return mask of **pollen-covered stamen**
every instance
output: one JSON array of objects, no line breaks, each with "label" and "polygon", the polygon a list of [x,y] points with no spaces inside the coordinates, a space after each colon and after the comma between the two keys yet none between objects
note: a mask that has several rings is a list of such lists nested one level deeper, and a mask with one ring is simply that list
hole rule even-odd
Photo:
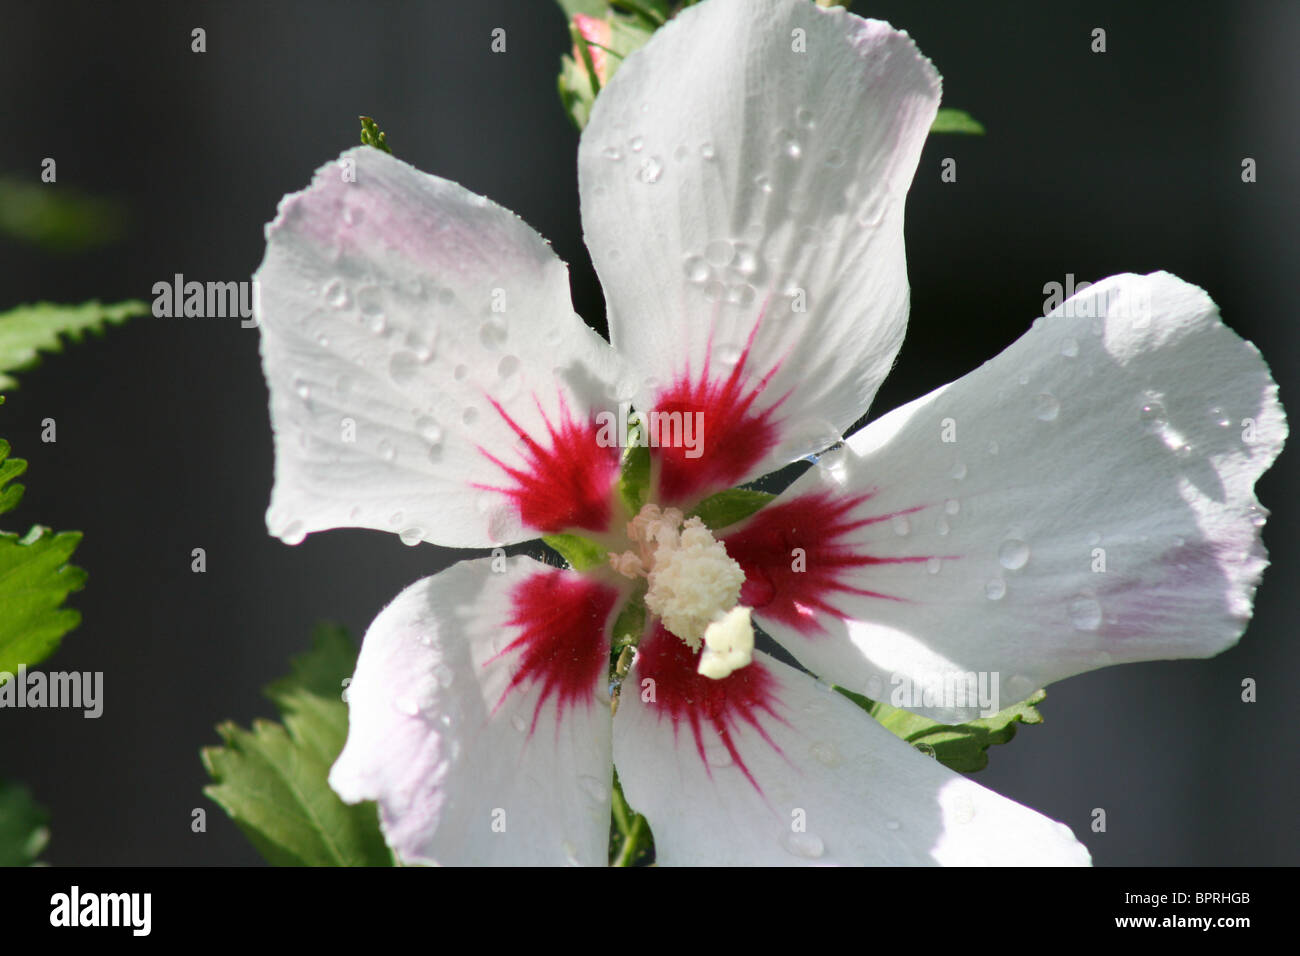
[{"label": "pollen-covered stamen", "polygon": [[660,618],[664,628],[682,640],[691,650],[700,651],[699,673],[718,680],[751,662],[753,634],[748,609],[736,607],[745,576],[739,564],[729,557],[723,544],[715,539],[699,517],[684,519],[680,510],[647,503],[627,527],[629,541],[637,547],[609,557],[613,568],[628,577],[646,577],[648,585],[644,606]]}]

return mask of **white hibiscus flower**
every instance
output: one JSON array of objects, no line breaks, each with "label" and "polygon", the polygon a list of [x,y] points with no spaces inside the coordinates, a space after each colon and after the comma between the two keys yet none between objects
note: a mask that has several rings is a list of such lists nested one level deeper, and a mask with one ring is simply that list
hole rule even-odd
[{"label": "white hibiscus flower", "polygon": [[[330,783],[346,801],[377,800],[387,841],[407,863],[605,863],[613,763],[630,800],[652,822],[659,863],[1087,864],[1089,855],[1068,829],[927,759],[817,679],[751,649],[750,617],[817,677],[881,700],[900,677],[932,689],[968,673],[998,675],[1002,707],[1052,681],[1113,663],[1217,654],[1242,634],[1265,562],[1253,483],[1280,451],[1286,423],[1259,352],[1223,326],[1206,294],[1169,274],[1115,276],[1072,298],[981,369],[866,426],[751,518],[713,529],[686,518],[703,499],[832,445],[864,412],[899,350],[908,312],[903,203],[940,96],[940,78],[903,32],[802,0],[710,0],[683,13],[625,61],[595,104],[579,153],[583,225],[608,304],[612,347],[573,315],[565,266],[524,222],[487,200],[371,148],[352,149],[281,204],[257,280],[276,449],[276,482],[267,524],[285,541],[344,525],[394,531],[407,542],[482,549],[560,533],[586,536],[611,556],[585,571],[556,569],[524,557],[469,560],[408,587],[372,623],[350,689],[350,733]],[[600,426],[623,402],[701,431],[651,449],[646,508],[619,496],[620,451]],[[608,704],[612,629],[643,586],[650,609],[616,714]],[[975,716],[975,702],[938,696],[924,713],[950,722]]]}]

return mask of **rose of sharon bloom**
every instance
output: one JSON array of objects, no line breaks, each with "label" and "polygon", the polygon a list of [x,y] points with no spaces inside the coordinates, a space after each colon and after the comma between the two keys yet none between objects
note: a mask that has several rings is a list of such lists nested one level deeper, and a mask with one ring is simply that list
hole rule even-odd
[{"label": "rose of sharon bloom", "polygon": [[[899,740],[825,683],[750,648],[757,623],[818,678],[884,700],[897,685],[930,689],[912,708],[948,722],[977,716],[980,703],[939,693],[960,674],[996,679],[1003,708],[1050,682],[1112,663],[1218,654],[1242,634],[1265,562],[1253,483],[1280,451],[1285,418],[1261,355],[1224,326],[1206,293],[1168,274],[1114,276],[1071,298],[982,368],[865,426],[755,515],[714,529],[688,517],[704,498],[829,447],[863,414],[901,345],[908,309],[903,234],[904,199],[940,97],[940,78],[903,32],[800,0],[711,0],[685,11],[624,63],[596,102],[579,154],[583,225],[608,304],[612,347],[573,315],[566,268],[523,221],[485,199],[371,148],[351,149],[280,205],[260,272],[258,305],[277,456],[268,527],[290,544],[315,531],[346,526],[395,531],[407,542],[482,549],[560,533],[584,535],[609,553],[585,574],[520,557],[466,560],[401,592],[368,629],[350,690],[350,736],[329,780],[345,801],[377,800],[387,841],[409,863],[605,863],[614,762],[629,800],[652,824],[659,863],[1085,864],[1090,858],[1068,829],[955,773]],[[700,416],[699,447],[653,446],[646,507],[632,514],[617,491],[621,449],[600,438],[600,421],[624,405]],[[644,587],[649,614],[615,714],[608,697],[613,622]]]}]

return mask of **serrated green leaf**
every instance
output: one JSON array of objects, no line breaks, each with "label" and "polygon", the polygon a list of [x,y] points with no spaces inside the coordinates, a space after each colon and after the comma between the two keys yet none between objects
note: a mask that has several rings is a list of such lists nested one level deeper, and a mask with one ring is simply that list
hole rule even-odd
[{"label": "serrated green leaf", "polygon": [[227,721],[217,728],[226,745],[202,750],[203,764],[213,781],[203,792],[220,805],[270,863],[283,866],[391,866],[394,862],[380,831],[375,804],[346,805],[328,786],[328,773],[346,741],[348,716],[341,690],[355,667],[356,651],[344,628],[322,623],[315,628],[313,649],[292,662],[290,675],[269,685],[265,692],[281,713],[283,724],[255,719],[249,732]]},{"label": "serrated green leaf", "polygon": [[24,786],[0,780],[0,867],[28,866],[34,863],[49,841],[49,813],[37,804]]},{"label": "serrated green leaf", "polygon": [[980,770],[987,766],[989,758],[987,751],[990,746],[1007,743],[1015,736],[1017,723],[1038,724],[1044,719],[1036,707],[1046,698],[1045,691],[1040,690],[1026,700],[1003,710],[988,718],[982,718],[958,725],[943,725],[906,710],[893,707],[836,686],[836,690],[866,710],[887,729],[902,739],[932,755],[942,763],[955,771],[968,773]]},{"label": "serrated green leaf", "polygon": [[575,571],[584,571],[607,562],[607,553],[604,547],[580,535],[568,534],[543,535],[542,541],[561,555]]},{"label": "serrated green leaf", "polygon": [[751,516],[775,498],[773,494],[756,490],[740,488],[733,488],[713,495],[700,502],[686,517],[700,517],[711,531],[727,527]]},{"label": "serrated green leaf", "polygon": [[102,304],[96,301],[73,306],[44,303],[22,306],[0,314],[0,389],[15,388],[18,381],[3,373],[27,369],[38,364],[40,352],[56,352],[60,350],[64,339],[74,342],[80,341],[88,331],[101,333],[107,324],[120,324],[130,317],[149,314],[149,307],[144,301],[132,300],[113,304]]},{"label": "serrated green leaf", "polygon": [[931,133],[950,133],[982,135],[986,132],[983,125],[963,110],[943,108],[938,111],[930,130]]},{"label": "serrated green leaf", "polygon": [[80,612],[62,606],[68,594],[84,586],[87,574],[67,562],[82,537],[79,532],[54,533],[42,526],[35,526],[24,536],[0,532],[0,672],[14,673],[20,665],[33,665],[45,659],[58,647],[62,637],[80,622]]},{"label": "serrated green leaf", "polygon": [[[0,514],[13,509],[17,505],[23,494],[24,486],[19,484],[7,484],[13,479],[20,475],[26,470],[27,462],[21,459],[8,459],[10,444],[5,440],[0,438]],[[3,404],[3,396],[0,396],[0,404]]]}]

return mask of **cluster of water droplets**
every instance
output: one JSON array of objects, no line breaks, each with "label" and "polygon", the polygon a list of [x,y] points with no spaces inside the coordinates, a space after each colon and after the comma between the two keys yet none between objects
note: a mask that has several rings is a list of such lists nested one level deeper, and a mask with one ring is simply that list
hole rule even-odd
[{"label": "cluster of water droplets", "polygon": [[753,304],[757,296],[757,287],[766,279],[766,266],[754,244],[743,239],[720,238],[710,241],[703,249],[684,258],[683,269],[687,282],[700,290],[707,299],[743,308]]}]

